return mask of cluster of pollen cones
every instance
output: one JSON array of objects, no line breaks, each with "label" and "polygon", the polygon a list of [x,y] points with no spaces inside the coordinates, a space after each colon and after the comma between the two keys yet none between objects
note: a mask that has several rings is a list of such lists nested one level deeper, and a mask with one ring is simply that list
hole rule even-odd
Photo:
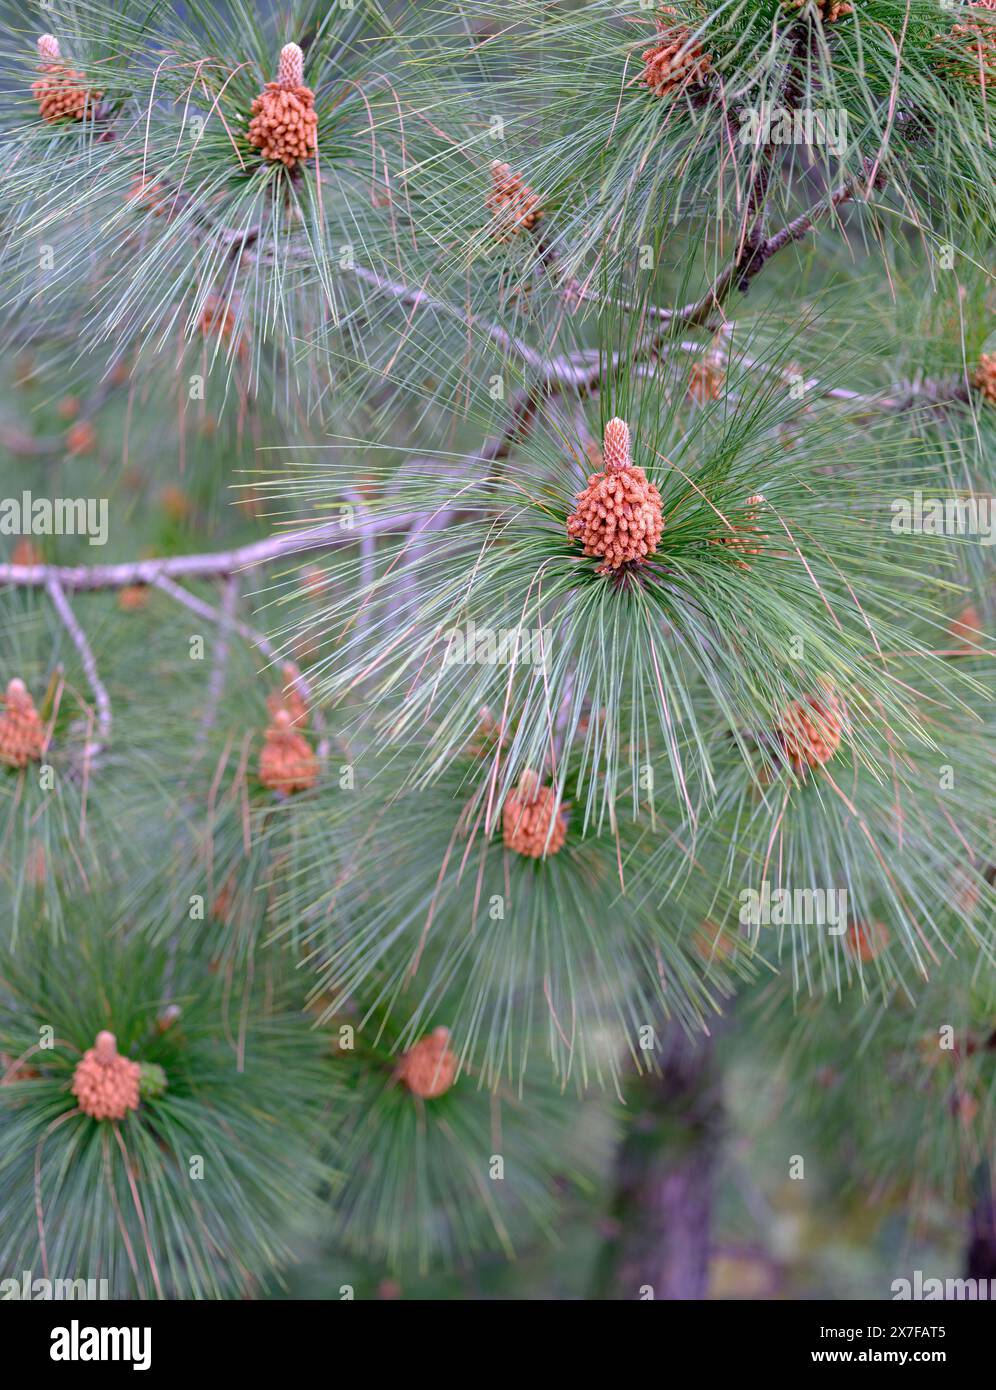
[{"label": "cluster of pollen cones", "polygon": [[954,650],[958,654],[968,655],[979,652],[980,644],[985,640],[984,623],[975,604],[967,604],[948,626],[948,634],[959,646]]},{"label": "cluster of pollen cones", "polygon": [[444,1027],[439,1027],[415,1044],[403,1056],[398,1073],[399,1077],[412,1093],[424,1099],[435,1099],[446,1093],[455,1081],[459,1061],[449,1046],[449,1031]]},{"label": "cluster of pollen cones", "polygon": [[298,728],[306,728],[308,720],[308,706],[295,680],[296,674],[295,668],[289,664],[284,664],[282,671],[285,685],[283,689],[268,696],[266,702],[271,719],[276,717],[280,710],[285,710],[291,715],[291,723]]},{"label": "cluster of pollen cones", "polygon": [[590,476],[585,489],[577,495],[575,509],[567,521],[567,535],[582,544],[585,555],[600,558],[599,573],[608,573],[629,564],[640,564],[655,552],[663,531],[664,523],[660,493],[655,485],[648,481],[643,469],[633,463],[630,451],[630,433],[626,422],[617,417],[606,423],[603,445],[603,470]]},{"label": "cluster of pollen cones", "polygon": [[264,742],[259,761],[259,780],[266,789],[287,794],[307,790],[314,786],[318,777],[318,760],[306,737],[299,731],[306,725],[308,712],[305,700],[294,680],[293,668],[284,668],[288,684],[286,690],[268,697],[267,704],[271,718],[264,734]]},{"label": "cluster of pollen cones", "polygon": [[303,52],[296,44],[287,44],[281,49],[277,81],[268,83],[252,104],[248,133],[249,143],[260,151],[265,159],[293,168],[315,153],[317,142],[317,115],[314,108],[314,92],[303,84]]},{"label": "cluster of pollen cones", "polygon": [[16,768],[23,768],[31,761],[40,761],[45,748],[45,729],[31,697],[23,681],[16,678],[9,681],[0,718],[0,764]]},{"label": "cluster of pollen cones", "polygon": [[676,11],[672,6],[662,6],[654,20],[659,37],[640,55],[644,67],[638,79],[658,98],[673,98],[687,88],[701,86],[707,81],[711,67],[711,58],[693,38],[689,29],[680,23],[675,23]]},{"label": "cluster of pollen cones", "polygon": [[974,383],[983,396],[990,402],[996,404],[996,353],[981,353],[974,378]]},{"label": "cluster of pollen cones", "polygon": [[204,337],[219,336],[225,339],[230,339],[235,327],[235,315],[231,305],[221,295],[211,294],[206,297],[199,319],[199,326]]},{"label": "cluster of pollen cones", "polygon": [[485,200],[485,207],[492,216],[494,223],[494,234],[497,240],[506,242],[523,232],[531,232],[544,215],[539,196],[524,182],[521,173],[513,172],[510,165],[496,160],[491,165],[492,188]]},{"label": "cluster of pollen cones", "polygon": [[863,963],[869,963],[878,957],[886,948],[890,939],[889,928],[879,920],[872,920],[867,922],[851,922],[844,940],[846,949],[851,956]]},{"label": "cluster of pollen cones", "polygon": [[137,1109],[140,1102],[141,1066],[118,1053],[114,1034],[103,1030],[97,1036],[94,1046],[85,1052],[76,1067],[71,1089],[82,1111],[96,1120],[121,1120],[131,1110]]},{"label": "cluster of pollen cones", "polygon": [[689,375],[688,393],[691,399],[701,404],[721,399],[726,372],[722,361],[712,354],[692,366]]},{"label": "cluster of pollen cones", "polygon": [[781,715],[778,732],[784,751],[797,775],[802,776],[823,766],[830,761],[839,749],[844,729],[844,708],[839,696],[828,684],[823,684],[818,692],[790,702]]},{"label": "cluster of pollen cones", "polygon": [[492,752],[503,742],[503,731],[502,726],[488,706],[482,706],[478,713],[478,722],[471,738],[467,743],[465,751],[469,757],[484,757]]},{"label": "cluster of pollen cones", "polygon": [[853,5],[845,0],[784,0],[785,6],[790,9],[801,9],[811,3],[815,3],[815,8],[819,10],[822,20],[827,23],[832,23],[853,13]]},{"label": "cluster of pollen cones", "polygon": [[992,13],[996,8],[996,0],[975,0],[969,11],[971,17],[953,25],[948,36],[937,36],[940,41],[953,41],[960,51],[956,57],[946,54],[942,64],[969,83],[990,89],[996,80],[996,16]]},{"label": "cluster of pollen cones", "polygon": [[566,838],[567,822],[564,805],[559,802],[553,787],[542,785],[537,773],[527,770],[522,773],[517,788],[506,798],[502,812],[503,841],[506,848],[527,857],[536,858],[557,853],[563,846]]},{"label": "cluster of pollen cones", "polygon": [[32,84],[32,93],[37,102],[42,119],[49,123],[65,120],[82,121],[100,98],[102,93],[88,89],[84,74],[71,68],[62,60],[58,41],[52,34],[44,34],[37,41],[40,77]]}]

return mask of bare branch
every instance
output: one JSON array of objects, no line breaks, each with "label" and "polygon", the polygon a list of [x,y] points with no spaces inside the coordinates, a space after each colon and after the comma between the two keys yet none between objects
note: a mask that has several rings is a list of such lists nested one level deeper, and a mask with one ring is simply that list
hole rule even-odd
[{"label": "bare branch", "polygon": [[[360,576],[361,592],[368,593],[372,587],[376,571],[376,535],[361,523],[360,535],[361,572]],[[359,492],[351,489],[345,491],[343,495],[355,508],[357,516],[365,521],[367,514],[366,504]],[[357,621],[357,632],[365,631],[369,623],[369,610],[362,604]]]},{"label": "bare branch", "polygon": [[211,672],[197,738],[197,744],[202,746],[215,722],[219,705],[223,694],[228,663],[231,630],[236,618],[236,609],[239,593],[239,584],[236,576],[230,576],[224,581],[220,611],[221,619]]},{"label": "bare branch", "polygon": [[[113,589],[134,585],[156,585],[160,579],[197,578],[223,578],[299,553],[358,542],[360,527],[345,531],[339,519],[313,527],[291,530],[232,550],[139,560],[107,565],[79,566],[21,565],[0,562],[0,584],[12,584],[24,587],[45,587],[53,576],[66,591]],[[406,528],[414,518],[409,514],[366,516],[361,525],[375,534],[385,534]]]},{"label": "bare branch", "polygon": [[96,757],[110,737],[112,722],[112,713],[109,695],[99,675],[94,655],[84,632],[75,618],[60,582],[54,575],[50,573],[45,586],[48,594],[78,653],[94,697],[99,740],[88,744],[85,750],[85,757],[91,760]]}]

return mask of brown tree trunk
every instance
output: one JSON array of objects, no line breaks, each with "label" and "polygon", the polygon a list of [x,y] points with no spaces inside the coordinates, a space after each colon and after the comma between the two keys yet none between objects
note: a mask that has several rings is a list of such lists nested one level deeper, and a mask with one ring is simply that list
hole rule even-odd
[{"label": "brown tree trunk", "polygon": [[966,1260],[966,1277],[982,1280],[996,1281],[996,1195],[993,1190],[992,1173],[989,1165],[984,1163],[976,1175],[976,1198],[971,1217],[970,1239]]},{"label": "brown tree trunk", "polygon": [[676,1026],[667,1027],[657,1055],[661,1074],[632,1074],[626,1089],[627,1113],[625,1132],[617,1158],[615,1198],[595,1280],[595,1297],[609,1299],[701,1300],[707,1296],[714,1187],[722,1118],[721,1093],[712,1044],[708,1039],[691,1040]]}]

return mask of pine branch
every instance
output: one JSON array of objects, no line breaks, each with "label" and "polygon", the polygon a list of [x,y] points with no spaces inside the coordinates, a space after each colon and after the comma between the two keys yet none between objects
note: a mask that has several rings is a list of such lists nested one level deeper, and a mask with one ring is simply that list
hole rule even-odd
[{"label": "pine branch", "polygon": [[[845,181],[830,192],[829,198],[821,199],[777,232],[756,242],[746,238],[742,247],[700,299],[677,310],[660,310],[657,315],[664,323],[686,327],[707,325],[715,311],[720,309],[734,288],[745,294],[753,281],[772,257],[787,246],[802,239],[832,212],[855,197],[866,180],[855,177]],[[871,161],[865,160],[865,176],[871,178],[873,171]]]},{"label": "pine branch", "polygon": [[469,315],[463,308],[431,295],[422,288],[413,288],[379,275],[374,270],[354,266],[353,274],[382,294],[389,296],[413,309],[426,308],[444,316],[458,319],[501,347],[511,352],[536,374],[537,378],[547,387],[570,385],[587,379],[584,362],[572,356],[551,357],[531,347],[520,337],[507,331],[498,324]]},{"label": "pine branch", "polygon": [[[44,588],[73,640],[94,693],[100,741],[87,747],[87,756],[91,759],[99,753],[111,734],[111,708],[106,688],[100,680],[92,650],[68,603],[65,591],[83,592],[149,584],[224,631],[233,630],[262,653],[272,664],[282,663],[290,668],[294,685],[311,709],[320,736],[317,751],[319,758],[326,756],[329,746],[320,712],[314,705],[312,688],[296,663],[276,648],[264,635],[235,616],[232,581],[236,575],[286,556],[360,540],[361,548],[377,535],[411,524],[411,516],[377,517],[366,515],[357,528],[345,533],[338,522],[292,531],[228,551],[138,561],[102,566],[0,565],[0,584]],[[196,597],[175,582],[175,577],[228,580],[222,608],[218,609]],[[204,716],[211,723],[211,693]],[[369,568],[372,553],[367,549],[365,562]]]},{"label": "pine branch", "polygon": [[72,591],[114,589],[135,585],[156,585],[159,581],[181,578],[224,578],[297,554],[356,542],[365,528],[373,535],[404,529],[414,521],[414,515],[401,513],[393,516],[367,517],[361,526],[345,532],[339,520],[312,527],[293,530],[230,550],[129,561],[109,565],[76,566],[0,564],[0,583],[29,588],[44,587],[53,579],[64,589]]},{"label": "pine branch", "polygon": [[[804,378],[800,408],[804,407],[813,394],[825,399],[838,401],[852,406],[858,411],[893,413],[924,407],[943,407],[950,404],[969,404],[972,399],[971,383],[963,376],[927,378],[912,382],[900,382],[886,389],[886,393],[863,393],[848,388],[826,386],[816,377]],[[785,369],[775,368],[756,358],[742,354],[735,357],[736,365],[748,371],[776,374],[786,385],[797,384],[794,374]],[[701,356],[702,345],[683,340],[678,346],[681,351]],[[733,324],[729,321],[722,331],[732,335]]]},{"label": "pine branch", "polygon": [[[720,310],[735,288],[745,294],[753,281],[772,257],[789,245],[802,239],[838,208],[856,197],[862,186],[883,187],[881,176],[875,173],[872,161],[865,159],[865,178],[856,177],[846,180],[781,229],[769,236],[745,236],[736,253],[701,297],[680,307],[668,308],[623,300],[606,301],[602,296],[574,285],[571,290],[579,299],[613,303],[624,311],[645,314],[667,327],[693,327],[716,328],[712,315]],[[658,333],[642,347],[642,355],[657,351],[665,342],[664,336]],[[758,225],[756,213],[754,220],[755,233]]]},{"label": "pine branch", "polygon": [[[424,291],[388,279],[369,269],[355,266],[353,274],[380,292],[416,309],[425,308],[461,320],[515,355],[534,373],[535,380],[521,394],[512,410],[510,422],[504,433],[485,445],[479,457],[491,460],[505,457],[515,443],[524,438],[542,400],[569,390],[582,395],[597,394],[606,366],[601,352],[548,356],[498,325],[468,316],[464,310]],[[786,246],[803,238],[821,219],[855,196],[862,181],[855,178],[844,183],[781,230],[759,242],[747,240],[701,298],[679,309],[652,308],[648,311],[663,325],[689,327],[706,326],[735,287],[744,293],[770,258]],[[658,355],[666,345],[665,335],[657,333],[634,350],[634,362]],[[594,297],[575,289],[579,299]],[[616,353],[611,360],[616,366],[622,357]],[[871,172],[870,161],[866,161],[866,174]],[[760,226],[755,210],[755,226]]]},{"label": "pine branch", "polygon": [[641,1298],[646,1288],[655,1300],[695,1300],[707,1297],[716,1161],[722,1112],[719,1080],[714,1069],[711,1042],[705,1039],[690,1040],[678,1025],[670,1025],[663,1036],[660,1074],[645,1074],[633,1079],[626,1128],[617,1159],[615,1199],[611,1214],[610,1235],[602,1251],[597,1276],[597,1296],[621,1299]]},{"label": "pine branch", "polygon": [[94,696],[99,741],[88,743],[84,751],[85,760],[91,761],[98,755],[109,738],[112,725],[112,713],[110,700],[107,690],[100,677],[93,652],[83,630],[73,614],[60,581],[55,575],[49,574],[45,586],[49,597],[76,648]]},{"label": "pine branch", "polygon": [[220,631],[203,711],[198,732],[198,745],[202,747],[215,723],[225,686],[230,648],[229,635],[235,622],[239,593],[239,579],[233,575],[224,580],[220,619]]}]

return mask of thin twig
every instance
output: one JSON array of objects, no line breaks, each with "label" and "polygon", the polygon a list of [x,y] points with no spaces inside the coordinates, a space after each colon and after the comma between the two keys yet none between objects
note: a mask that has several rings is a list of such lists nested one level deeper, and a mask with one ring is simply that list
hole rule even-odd
[{"label": "thin twig", "polygon": [[225,627],[237,633],[254,646],[274,664],[282,662],[294,668],[294,683],[305,700],[310,700],[311,688],[294,663],[278,651],[265,635],[223,609],[216,608],[192,594],[165,575],[160,575],[152,581],[154,586],[199,616],[220,627]]},{"label": "thin twig", "polygon": [[46,582],[46,590],[78,653],[94,697],[99,740],[88,744],[85,750],[85,758],[91,760],[96,757],[110,737],[112,722],[111,702],[107,691],[99,675],[95,658],[85,634],[74,616],[61,583],[55,574],[51,572]]},{"label": "thin twig", "polygon": [[237,576],[228,576],[224,582],[220,610],[223,620],[219,625],[219,631],[205,700],[205,704],[197,736],[197,746],[203,745],[215,721],[224,690],[230,648],[230,638],[232,626],[236,619],[236,610],[239,592],[239,585]]}]

